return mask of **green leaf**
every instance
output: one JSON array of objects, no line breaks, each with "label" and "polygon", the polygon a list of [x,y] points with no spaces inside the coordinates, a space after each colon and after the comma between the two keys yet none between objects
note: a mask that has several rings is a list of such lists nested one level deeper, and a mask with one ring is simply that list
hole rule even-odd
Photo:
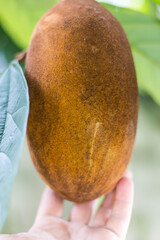
[{"label": "green leaf", "polygon": [[8,67],[9,62],[11,62],[14,57],[15,54],[21,51],[17,48],[9,38],[3,31],[1,27],[0,30],[0,72],[1,72],[6,68]]},{"label": "green leaf", "polygon": [[2,228],[7,215],[8,203],[12,184],[18,169],[19,161],[20,156],[26,132],[26,128],[29,108],[29,100],[28,89],[24,75],[20,66],[17,61],[13,61],[9,67],[5,71],[0,74],[0,228]]},{"label": "green leaf", "polygon": [[122,25],[128,37],[131,46],[135,64],[137,74],[138,82],[140,89],[146,92],[160,105],[160,21],[147,15],[140,13],[130,9],[122,8],[115,7],[101,2],[101,4],[109,10],[119,21]]},{"label": "green leaf", "polygon": [[18,46],[22,48],[27,48],[34,28],[38,21],[47,10],[51,8],[54,4],[58,2],[58,0],[6,0],[1,0],[0,7],[0,21],[2,26],[5,30],[11,37]]}]

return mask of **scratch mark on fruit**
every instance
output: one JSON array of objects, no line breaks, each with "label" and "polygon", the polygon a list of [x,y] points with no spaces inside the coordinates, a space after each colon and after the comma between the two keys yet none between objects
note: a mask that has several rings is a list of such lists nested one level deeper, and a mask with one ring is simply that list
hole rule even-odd
[{"label": "scratch mark on fruit", "polygon": [[100,122],[97,122],[95,127],[94,134],[91,147],[90,156],[89,161],[90,165],[89,169],[92,167],[93,163],[93,159],[92,158],[94,146],[95,140],[97,133],[97,131],[100,125]]}]

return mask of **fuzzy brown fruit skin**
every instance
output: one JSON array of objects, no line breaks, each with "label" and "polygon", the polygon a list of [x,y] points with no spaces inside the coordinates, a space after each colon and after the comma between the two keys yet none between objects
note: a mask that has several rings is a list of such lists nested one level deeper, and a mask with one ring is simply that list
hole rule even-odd
[{"label": "fuzzy brown fruit skin", "polygon": [[30,111],[27,134],[30,151],[35,166],[44,181],[52,188],[63,198],[77,202],[83,202],[92,200],[108,192],[113,189],[121,177],[128,164],[132,151],[135,137],[137,121],[138,99],[138,95],[136,77],[134,65],[129,44],[125,34],[118,21],[102,6],[98,3],[92,0],[63,0],[46,13],[39,22],[35,29],[27,54],[25,72],[29,87],[30,99]]}]

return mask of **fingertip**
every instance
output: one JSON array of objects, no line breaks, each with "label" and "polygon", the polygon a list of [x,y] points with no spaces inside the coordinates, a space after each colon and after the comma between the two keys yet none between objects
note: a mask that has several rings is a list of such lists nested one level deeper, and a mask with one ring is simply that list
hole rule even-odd
[{"label": "fingertip", "polygon": [[133,197],[134,187],[134,185],[133,180],[127,177],[123,177],[119,182],[117,185],[116,190],[116,198],[124,201],[131,201]]},{"label": "fingertip", "polygon": [[47,185],[44,191],[44,194],[57,199],[62,200],[63,200],[53,189],[48,186]]},{"label": "fingertip", "polygon": [[124,172],[123,177],[125,177],[131,179],[133,179],[133,174],[131,170],[128,169]]},{"label": "fingertip", "polygon": [[119,182],[119,185],[122,185],[120,186],[126,189],[131,188],[132,188],[134,184],[133,185],[133,180],[127,177],[123,177]]},{"label": "fingertip", "polygon": [[53,192],[53,190],[48,186],[46,186],[44,192],[47,194],[52,194]]}]

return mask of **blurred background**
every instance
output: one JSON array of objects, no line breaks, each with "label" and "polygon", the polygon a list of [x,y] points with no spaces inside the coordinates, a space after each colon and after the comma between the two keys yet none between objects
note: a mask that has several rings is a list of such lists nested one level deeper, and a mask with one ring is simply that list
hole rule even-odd
[{"label": "blurred background", "polygon": [[[118,18],[125,30],[129,39],[131,46],[136,68],[139,88],[140,98],[138,125],[136,141],[130,165],[129,166],[133,173],[135,185],[135,195],[132,219],[127,237],[127,240],[155,240],[159,239],[160,233],[160,174],[160,19],[160,0],[148,0],[144,1],[138,0],[110,0],[106,1],[104,0],[102,4],[107,8]],[[14,57],[15,54],[27,48],[31,35],[36,23],[47,10],[58,1],[52,0],[0,0],[0,72],[7,66]],[[13,186],[10,200],[9,213],[6,223],[3,229],[3,233],[14,233],[26,231],[31,227],[34,220],[40,199],[45,186],[33,166],[28,150],[27,143],[25,142],[22,154],[18,173]],[[64,217],[67,218],[71,203],[66,201],[65,206]]]}]

